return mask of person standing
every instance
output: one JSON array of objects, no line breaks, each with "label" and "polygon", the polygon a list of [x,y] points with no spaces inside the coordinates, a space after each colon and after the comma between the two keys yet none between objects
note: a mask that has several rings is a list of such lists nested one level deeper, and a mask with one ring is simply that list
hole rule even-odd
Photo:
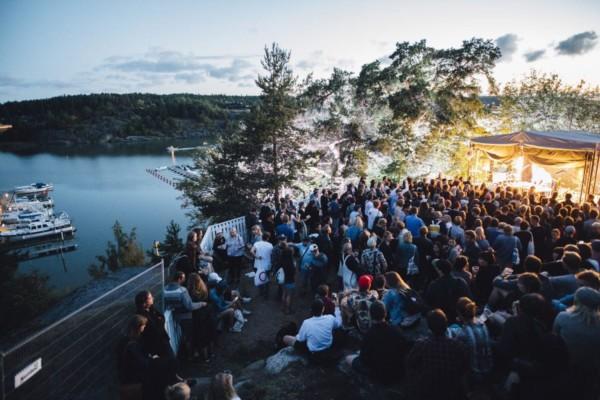
[{"label": "person standing", "polygon": [[229,266],[229,282],[231,286],[236,287],[239,285],[240,281],[241,272],[244,256],[245,243],[243,238],[238,233],[236,227],[231,227],[229,236],[226,241],[226,248]]},{"label": "person standing", "polygon": [[268,297],[269,285],[270,279],[271,263],[273,248],[273,246],[270,242],[270,236],[269,232],[264,232],[260,241],[257,241],[252,247],[251,252],[254,257],[254,267],[256,270],[254,280],[255,286],[259,288],[259,292],[266,300]]}]

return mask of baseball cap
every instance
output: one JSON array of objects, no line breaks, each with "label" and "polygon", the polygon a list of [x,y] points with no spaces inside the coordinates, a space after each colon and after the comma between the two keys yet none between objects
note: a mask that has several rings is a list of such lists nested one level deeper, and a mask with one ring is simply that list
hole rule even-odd
[{"label": "baseball cap", "polygon": [[358,279],[358,283],[359,289],[366,290],[370,289],[372,282],[373,279],[371,275],[363,275]]}]

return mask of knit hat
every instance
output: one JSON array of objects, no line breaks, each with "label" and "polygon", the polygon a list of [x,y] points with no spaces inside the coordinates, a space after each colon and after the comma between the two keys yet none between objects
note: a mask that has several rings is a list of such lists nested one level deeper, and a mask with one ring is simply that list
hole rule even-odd
[{"label": "knit hat", "polygon": [[596,290],[589,287],[580,287],[575,293],[575,301],[587,307],[592,308],[596,308],[600,307],[600,291]]},{"label": "knit hat", "polygon": [[371,275],[363,275],[358,279],[358,283],[359,289],[364,290],[369,290],[371,286],[372,282],[373,279]]}]

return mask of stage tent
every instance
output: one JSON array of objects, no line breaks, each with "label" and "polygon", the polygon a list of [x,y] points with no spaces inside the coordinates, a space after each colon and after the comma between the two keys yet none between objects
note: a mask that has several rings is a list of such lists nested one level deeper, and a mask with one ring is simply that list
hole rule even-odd
[{"label": "stage tent", "polygon": [[595,192],[596,177],[598,172],[600,141],[600,134],[576,131],[519,131],[508,134],[478,137],[471,139],[471,145],[474,150],[482,153],[490,159],[500,163],[504,163],[522,156],[525,162],[534,163],[560,177],[563,182],[571,181],[577,174],[581,183],[581,195]]}]

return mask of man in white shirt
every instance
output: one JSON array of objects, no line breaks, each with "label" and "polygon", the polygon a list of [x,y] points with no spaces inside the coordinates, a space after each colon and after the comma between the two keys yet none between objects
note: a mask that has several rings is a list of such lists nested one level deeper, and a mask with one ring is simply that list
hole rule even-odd
[{"label": "man in white shirt", "polygon": [[255,286],[259,288],[259,293],[266,299],[268,298],[269,284],[270,278],[269,274],[271,269],[271,257],[273,250],[273,245],[269,242],[270,236],[270,232],[264,232],[261,239],[255,243],[251,249],[251,252],[254,257],[254,267],[256,270],[254,280]]},{"label": "man in white shirt", "polygon": [[342,320],[339,307],[336,307],[335,316],[328,314],[323,316],[324,306],[323,300],[315,299],[311,306],[312,317],[304,320],[297,335],[293,336],[288,335],[284,336],[283,341],[287,346],[293,346],[294,349],[302,353],[308,353],[315,362],[323,358],[328,352],[332,348],[334,339],[334,330],[342,326]]}]

